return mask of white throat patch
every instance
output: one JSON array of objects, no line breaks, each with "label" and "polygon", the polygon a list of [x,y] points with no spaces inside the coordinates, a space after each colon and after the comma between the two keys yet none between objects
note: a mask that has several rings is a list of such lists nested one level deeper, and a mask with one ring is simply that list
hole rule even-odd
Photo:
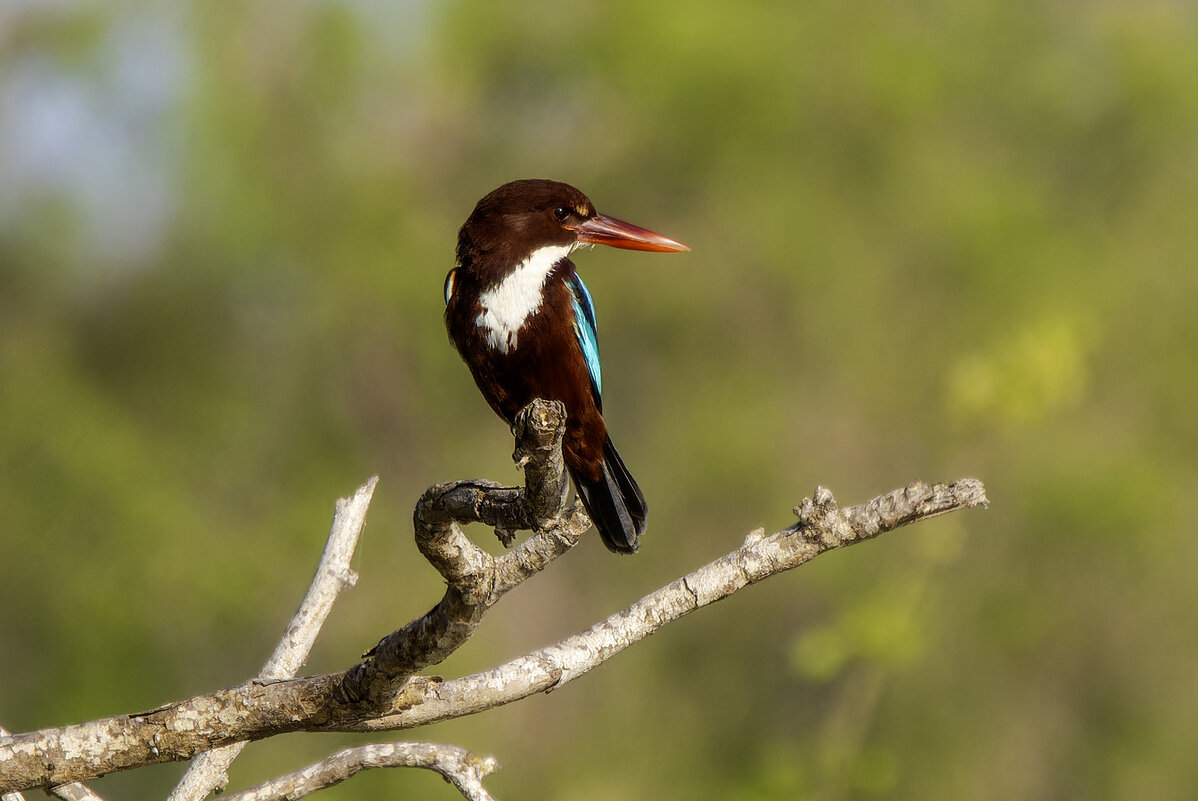
[{"label": "white throat patch", "polygon": [[526,320],[538,312],[542,303],[542,290],[549,275],[558,262],[567,257],[573,249],[572,245],[540,247],[498,283],[481,293],[479,300],[482,309],[475,320],[476,326],[484,330],[488,344],[504,354],[517,346],[517,333],[523,326]]}]

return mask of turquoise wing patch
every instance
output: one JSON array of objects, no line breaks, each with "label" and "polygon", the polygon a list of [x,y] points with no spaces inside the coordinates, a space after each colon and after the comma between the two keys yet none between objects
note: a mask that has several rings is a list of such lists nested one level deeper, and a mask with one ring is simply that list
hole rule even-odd
[{"label": "turquoise wing patch", "polygon": [[582,351],[592,383],[592,389],[597,405],[601,409],[601,373],[597,334],[597,328],[592,300],[590,294],[581,278],[575,273],[566,280],[573,297],[574,331]]}]

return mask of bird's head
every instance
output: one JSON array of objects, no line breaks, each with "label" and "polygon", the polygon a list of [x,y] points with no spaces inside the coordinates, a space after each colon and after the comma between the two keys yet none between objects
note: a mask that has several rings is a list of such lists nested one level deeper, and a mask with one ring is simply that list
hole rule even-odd
[{"label": "bird's head", "polygon": [[507,263],[519,263],[539,248],[601,244],[627,249],[660,252],[678,252],[691,250],[685,244],[636,225],[598,213],[589,199],[579,190],[565,183],[540,179],[527,179],[506,183],[480,200],[459,233],[458,260],[464,264],[468,258],[484,254],[494,254]]}]

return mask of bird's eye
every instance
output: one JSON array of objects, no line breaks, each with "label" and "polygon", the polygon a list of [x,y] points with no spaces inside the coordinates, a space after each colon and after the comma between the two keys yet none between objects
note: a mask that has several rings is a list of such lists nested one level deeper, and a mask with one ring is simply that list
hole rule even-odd
[{"label": "bird's eye", "polygon": [[570,213],[570,210],[565,207],[558,207],[553,210],[553,215],[558,221],[562,221],[566,220]]}]

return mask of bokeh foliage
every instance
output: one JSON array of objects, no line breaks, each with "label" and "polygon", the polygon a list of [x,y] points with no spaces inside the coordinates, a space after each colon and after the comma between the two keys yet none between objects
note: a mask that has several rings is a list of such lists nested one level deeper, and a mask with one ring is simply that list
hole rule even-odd
[{"label": "bokeh foliage", "polygon": [[[18,731],[138,709],[239,681],[257,669],[307,584],[334,500],[376,471],[382,478],[358,563],[363,580],[342,602],[308,668],[343,669],[380,635],[428,608],[441,591],[411,544],[408,511],[426,485],[462,476],[515,480],[507,433],[485,407],[443,335],[440,294],[458,226],[480,195],[512,177],[550,176],[580,185],[601,208],[690,242],[695,252],[675,258],[599,251],[578,254],[599,311],[610,424],[654,511],[641,555],[617,560],[593,541],[503,603],[471,644],[442,668],[447,676],[477,669],[570,633],[736,544],[747,529],[788,525],[790,508],[819,481],[848,504],[915,479],[984,478],[994,505],[833,555],[680,623],[554,695],[416,734],[497,754],[506,767],[489,782],[498,797],[533,799],[1193,798],[1198,788],[1198,602],[1193,587],[1198,385],[1198,10],[1182,2],[681,3],[285,2],[138,4],[64,0],[0,7],[0,722]],[[239,787],[361,739],[296,736],[250,749],[233,774]],[[322,797],[453,797],[435,777],[392,772],[360,776]],[[104,779],[97,788],[111,799],[160,796],[183,768],[172,766]]]}]

